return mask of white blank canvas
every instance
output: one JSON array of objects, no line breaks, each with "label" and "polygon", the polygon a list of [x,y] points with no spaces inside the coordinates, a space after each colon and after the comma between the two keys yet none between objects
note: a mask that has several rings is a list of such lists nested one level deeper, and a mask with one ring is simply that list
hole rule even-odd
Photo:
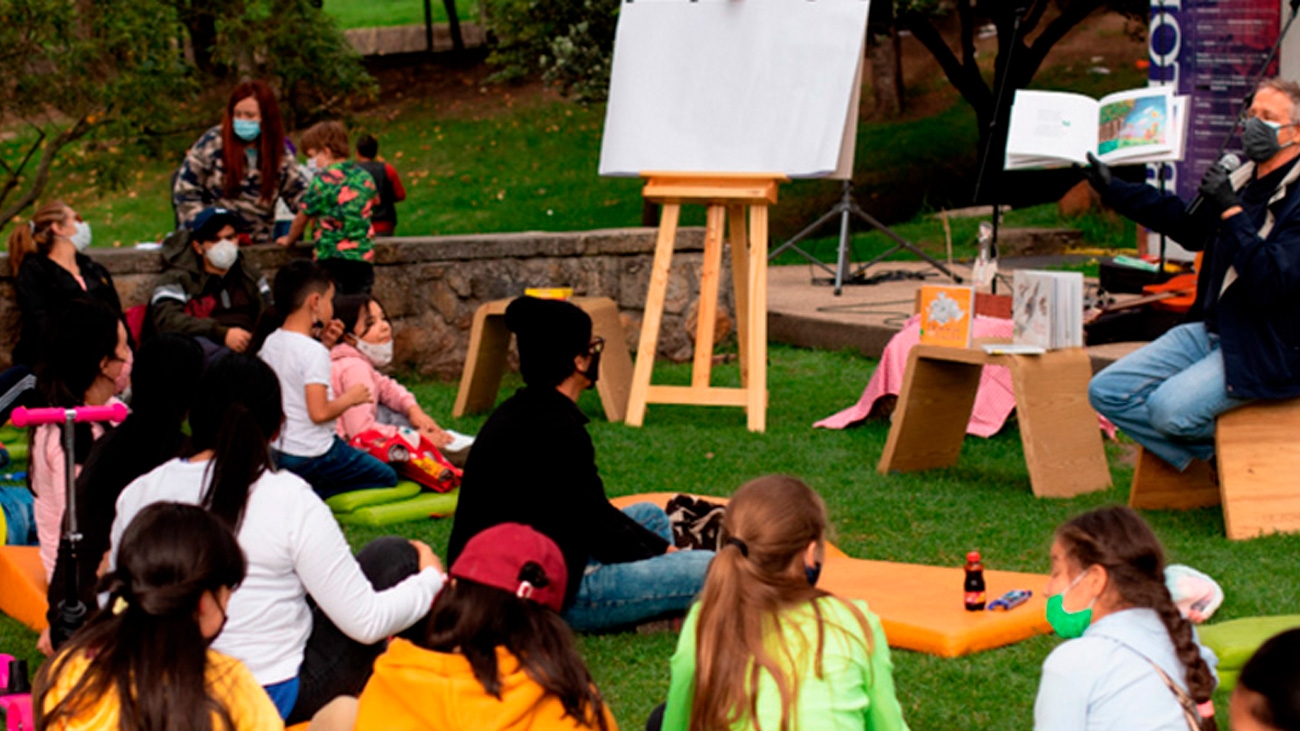
[{"label": "white blank canvas", "polygon": [[852,160],[853,129],[857,120],[857,90],[869,4],[867,0],[636,0],[621,4],[600,165],[601,175],[636,175],[644,171],[782,173],[792,177],[822,177],[847,173],[842,162]]}]

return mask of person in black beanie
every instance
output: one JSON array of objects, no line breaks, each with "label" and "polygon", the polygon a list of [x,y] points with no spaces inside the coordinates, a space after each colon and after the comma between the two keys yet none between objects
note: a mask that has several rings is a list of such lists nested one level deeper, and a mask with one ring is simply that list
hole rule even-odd
[{"label": "person in black beanie", "polygon": [[524,387],[500,405],[481,429],[466,465],[447,557],[451,564],[472,536],[499,523],[526,523],[555,541],[564,555],[569,574],[563,616],[576,631],[595,631],[628,626],[667,614],[684,612],[702,587],[712,551],[678,551],[673,547],[668,517],[660,507],[644,502],[620,512],[607,498],[595,463],[594,446],[584,426],[588,420],[576,405],[580,393],[596,383],[603,340],[592,337],[592,319],[570,302],[523,297],[512,302],[506,310],[506,326],[516,334]]}]

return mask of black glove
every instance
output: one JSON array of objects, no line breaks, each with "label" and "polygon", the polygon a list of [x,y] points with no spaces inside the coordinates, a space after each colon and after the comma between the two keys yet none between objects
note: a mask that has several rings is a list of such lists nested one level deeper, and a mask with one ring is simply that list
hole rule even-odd
[{"label": "black glove", "polygon": [[1218,214],[1230,208],[1240,205],[1237,193],[1233,188],[1229,172],[1221,164],[1214,164],[1206,172],[1200,184],[1198,191],[1208,207],[1212,206]]},{"label": "black glove", "polygon": [[1100,194],[1105,194],[1108,190],[1113,179],[1112,171],[1108,165],[1100,161],[1096,156],[1090,152],[1086,154],[1089,165],[1085,170],[1088,181],[1093,188]]}]

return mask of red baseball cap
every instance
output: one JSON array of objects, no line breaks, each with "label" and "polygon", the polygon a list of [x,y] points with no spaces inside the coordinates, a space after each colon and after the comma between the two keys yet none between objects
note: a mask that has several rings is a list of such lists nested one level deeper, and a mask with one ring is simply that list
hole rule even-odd
[{"label": "red baseball cap", "polygon": [[[553,540],[527,525],[516,523],[502,523],[486,529],[472,537],[451,567],[449,575],[503,590],[551,608],[557,612],[561,611],[567,587],[567,569],[563,554]],[[519,577],[523,569],[529,562],[536,563],[547,578],[544,586],[538,586]]]}]

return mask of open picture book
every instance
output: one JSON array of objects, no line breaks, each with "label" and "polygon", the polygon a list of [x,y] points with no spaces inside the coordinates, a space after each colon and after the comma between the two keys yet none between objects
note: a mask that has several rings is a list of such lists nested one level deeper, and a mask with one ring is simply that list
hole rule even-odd
[{"label": "open picture book", "polygon": [[1114,165],[1177,161],[1183,158],[1187,125],[1187,97],[1173,95],[1172,87],[1151,87],[1113,93],[1097,100],[1076,93],[1017,90],[1012,106],[1004,166],[1006,170],[1060,167],[1076,164],[1086,165],[1089,151],[1108,164]]}]

